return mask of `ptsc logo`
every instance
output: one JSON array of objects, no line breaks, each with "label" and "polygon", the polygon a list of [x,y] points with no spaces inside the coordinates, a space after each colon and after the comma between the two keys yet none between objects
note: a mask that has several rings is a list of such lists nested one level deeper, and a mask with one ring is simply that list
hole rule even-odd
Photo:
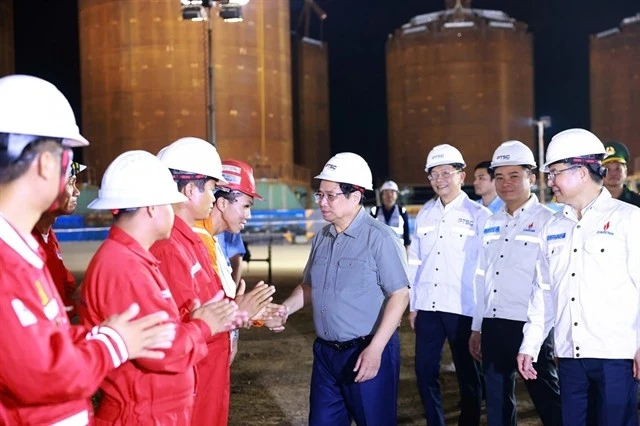
[{"label": "ptsc logo", "polygon": [[326,168],[332,170],[336,170],[337,168],[338,167],[332,164],[328,163],[327,163],[325,167]]},{"label": "ptsc logo", "polygon": [[504,155],[500,155],[495,158],[498,160],[508,160],[510,159],[510,155],[508,154],[502,154]]}]

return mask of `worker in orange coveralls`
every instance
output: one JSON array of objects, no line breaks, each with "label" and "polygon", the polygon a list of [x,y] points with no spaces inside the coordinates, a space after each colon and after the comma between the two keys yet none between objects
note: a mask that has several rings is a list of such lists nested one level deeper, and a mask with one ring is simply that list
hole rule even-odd
[{"label": "worker in orange coveralls", "polygon": [[74,277],[64,264],[57,237],[52,227],[58,217],[62,215],[71,215],[76,210],[78,197],[80,193],[76,185],[76,177],[78,173],[86,169],[86,166],[73,161],[68,171],[64,190],[58,201],[59,206],[54,212],[45,212],[40,218],[32,231],[33,236],[46,254],[46,266],[50,273],[59,294],[61,295],[66,313],[73,322],[76,313],[74,297],[76,290],[76,283]]},{"label": "worker in orange coveralls", "polygon": [[[251,209],[255,198],[262,200],[264,199],[257,193],[253,170],[248,164],[237,160],[223,160],[222,165],[222,174],[227,183],[225,187],[219,188],[215,194],[216,200],[208,218],[204,220],[196,220],[193,229],[200,237],[205,245],[212,265],[221,280],[226,295],[231,298],[244,294],[246,287],[245,280],[241,280],[238,288],[233,277],[232,270],[228,263],[216,236],[226,231],[236,234],[240,233],[251,216]],[[284,314],[285,310],[283,306],[271,303],[266,307],[264,312],[260,312],[245,325],[247,328],[251,326],[262,327],[265,322],[259,319]],[[239,330],[234,330],[230,333],[231,355],[229,364],[231,365],[237,353],[238,347]],[[256,287],[261,288],[266,285],[261,280]]]},{"label": "worker in orange coveralls", "polygon": [[182,322],[168,286],[158,267],[158,261],[147,250],[157,240],[168,238],[175,219],[171,204],[184,202],[187,198],[178,191],[170,173],[158,158],[145,151],[129,151],[119,156],[106,170],[98,198],[88,205],[90,209],[111,210],[114,215],[114,223],[105,242],[101,246],[89,264],[82,288],[82,321],[89,326],[98,323],[134,300],[140,300],[141,313],[152,312],[161,309],[170,313],[172,321],[177,324],[177,337],[163,360],[141,360],[130,363],[109,375],[101,386],[104,395],[96,414],[96,425],[190,425],[195,389],[195,364],[207,355],[206,339],[216,333],[230,329],[244,321],[246,314],[237,312],[237,305],[223,298],[222,291],[211,302],[201,306],[197,302],[187,322]]},{"label": "worker in orange coveralls", "polygon": [[[207,218],[213,206],[215,187],[227,183],[222,176],[220,158],[214,146],[201,139],[190,137],[179,139],[160,151],[157,156],[171,172],[180,192],[189,199],[183,203],[174,205],[175,219],[170,238],[153,243],[150,251],[160,261],[159,268],[166,279],[183,319],[189,317],[194,299],[209,300],[219,291],[223,289],[221,281],[210,263],[205,246],[191,228],[196,220]],[[229,332],[221,332],[208,339],[208,355],[196,365],[197,385],[192,421],[193,426],[227,425],[229,409],[230,389],[230,372],[229,365],[230,353]],[[270,303],[275,288],[264,285],[248,293],[235,298],[239,311],[245,311],[251,319]]]},{"label": "worker in orange coveralls", "polygon": [[175,324],[159,324],[168,318],[167,312],[160,312],[132,321],[140,309],[135,304],[91,329],[70,325],[63,303],[45,266],[44,253],[30,233],[43,212],[55,210],[66,180],[66,171],[74,156],[70,147],[88,146],[88,141],[80,135],[69,103],[55,86],[39,78],[22,75],[12,75],[0,79],[0,258],[2,262],[0,274],[0,414],[4,425],[88,425],[91,421],[91,407],[89,399],[107,374],[128,360],[143,357],[160,359],[165,352],[156,350],[170,348],[175,336]]}]

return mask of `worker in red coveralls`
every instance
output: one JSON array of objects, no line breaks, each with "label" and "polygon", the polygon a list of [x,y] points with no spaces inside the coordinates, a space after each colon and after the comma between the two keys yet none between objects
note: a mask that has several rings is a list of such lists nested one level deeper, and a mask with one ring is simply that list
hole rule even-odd
[{"label": "worker in red coveralls", "polygon": [[[158,157],[171,172],[180,192],[189,199],[183,203],[174,204],[175,221],[169,238],[154,243],[149,251],[160,261],[159,267],[167,282],[183,319],[190,317],[194,299],[209,300],[219,291],[223,289],[221,281],[212,266],[205,247],[199,236],[192,229],[196,220],[208,218],[215,199],[213,193],[217,185],[228,184],[223,177],[220,158],[214,146],[201,139],[189,137],[177,140],[159,152]],[[196,365],[197,383],[192,422],[193,426],[225,426],[228,421],[230,390],[230,340],[228,332],[221,332],[208,339],[208,355]],[[252,291],[234,298],[239,310],[247,313],[249,318],[258,319],[257,315],[271,302],[274,288],[263,284],[255,287]]]},{"label": "worker in red coveralls", "polygon": [[174,214],[171,204],[184,202],[187,198],[179,192],[170,172],[157,157],[145,151],[130,151],[122,154],[113,161],[104,174],[98,198],[89,204],[90,209],[111,210],[114,215],[114,223],[105,242],[100,247],[89,264],[82,288],[82,323],[91,327],[138,299],[142,313],[164,310],[170,314],[170,319],[178,325],[176,339],[163,360],[136,360],[111,373],[101,386],[104,395],[96,414],[96,425],[190,425],[195,389],[195,365],[208,354],[206,339],[219,332],[226,331],[243,322],[246,317],[238,313],[236,304],[223,298],[223,293],[219,292],[215,301],[193,309],[185,322],[181,321],[177,306],[167,283],[157,267],[159,263],[148,250],[155,241],[168,238],[174,222]]},{"label": "worker in red coveralls", "polygon": [[62,93],[53,85],[39,78],[22,75],[0,77],[0,257],[2,264],[0,271],[0,416],[5,425],[88,425],[91,420],[91,406],[89,400],[107,374],[128,360],[142,357],[161,359],[165,353],[156,349],[169,349],[175,337],[175,324],[159,324],[169,318],[165,311],[134,320],[140,309],[135,303],[92,329],[70,325],[63,303],[45,266],[44,253],[30,233],[43,212],[55,210],[66,180],[66,170],[72,160],[71,147],[86,146],[89,142],[80,135],[71,107]]},{"label": "worker in red coveralls", "polygon": [[44,213],[38,221],[32,231],[33,236],[46,254],[46,266],[51,275],[57,290],[63,300],[65,311],[73,323],[77,313],[75,307],[74,297],[76,289],[76,283],[74,277],[64,264],[57,237],[52,227],[58,217],[62,215],[71,215],[76,210],[78,197],[80,193],[76,185],[76,177],[78,173],[86,169],[86,166],[76,162],[72,162],[67,174],[65,186],[58,201],[59,207],[54,211]]}]

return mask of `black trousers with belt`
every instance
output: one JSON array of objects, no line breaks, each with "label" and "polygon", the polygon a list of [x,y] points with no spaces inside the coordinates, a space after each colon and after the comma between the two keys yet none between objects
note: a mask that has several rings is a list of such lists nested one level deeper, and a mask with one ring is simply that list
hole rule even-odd
[{"label": "black trousers with belt", "polygon": [[[482,351],[482,367],[486,389],[486,408],[488,425],[492,426],[517,425],[515,387],[515,382],[517,371],[517,365],[516,358],[522,341],[524,322],[512,320],[493,318],[484,318],[482,325],[481,347]],[[530,396],[542,421],[545,426],[562,425],[558,376],[554,360],[553,343],[553,330],[545,340],[540,351],[537,361],[534,366],[538,374],[536,380],[530,380],[524,381]]]}]

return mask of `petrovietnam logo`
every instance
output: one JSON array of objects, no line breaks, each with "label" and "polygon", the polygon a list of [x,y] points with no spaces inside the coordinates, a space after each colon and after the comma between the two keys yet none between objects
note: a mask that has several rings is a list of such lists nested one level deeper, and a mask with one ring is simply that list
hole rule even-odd
[{"label": "petrovietnam logo", "polygon": [[609,230],[610,226],[610,222],[608,222],[602,227],[604,228],[596,233],[599,234],[603,234],[610,235],[614,235],[614,233],[610,231]]}]

